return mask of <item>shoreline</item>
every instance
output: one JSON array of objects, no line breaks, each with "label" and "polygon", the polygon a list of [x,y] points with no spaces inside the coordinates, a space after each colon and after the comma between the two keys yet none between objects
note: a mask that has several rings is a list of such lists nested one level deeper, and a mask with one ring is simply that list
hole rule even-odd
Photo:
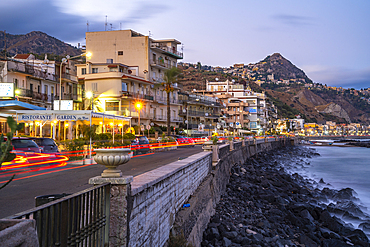
[{"label": "shoreline", "polygon": [[[293,167],[303,167],[309,165],[309,159],[318,154],[311,148],[300,146],[291,147],[260,154],[249,159],[245,164],[236,165],[232,168],[231,177],[226,192],[221,198],[216,207],[215,215],[211,219],[207,228],[204,232],[202,246],[323,246],[370,246],[369,238],[365,233],[370,234],[370,216],[363,212],[356,202],[355,191],[350,188],[336,190],[325,187],[319,190],[318,185],[325,186],[324,181],[317,183],[311,179],[307,179],[296,173],[290,174],[289,169]],[[341,219],[356,221],[362,230],[356,228]]]}]

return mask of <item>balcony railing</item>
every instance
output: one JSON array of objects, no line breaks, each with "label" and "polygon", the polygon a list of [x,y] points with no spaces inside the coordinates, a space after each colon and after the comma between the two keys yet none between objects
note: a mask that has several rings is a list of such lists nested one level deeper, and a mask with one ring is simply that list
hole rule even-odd
[{"label": "balcony railing", "polygon": [[63,100],[69,100],[82,101],[82,96],[81,94],[65,93],[63,96]]},{"label": "balcony railing", "polygon": [[173,55],[177,58],[183,58],[183,53],[173,49],[173,48],[163,45],[161,45],[157,43],[153,43],[152,45],[151,43],[151,48],[155,48],[160,49],[165,52],[168,53],[170,54],[168,55]]},{"label": "balcony railing", "polygon": [[35,100],[38,100],[46,102],[51,102],[51,96],[44,93],[40,93],[33,91],[32,91],[28,89],[17,89],[19,92],[18,96],[23,97],[27,97],[31,98]]},{"label": "balcony railing", "polygon": [[218,102],[215,102],[206,100],[202,100],[202,99],[197,100],[193,98],[188,98],[190,99],[179,99],[179,101],[181,104],[186,103],[191,104],[200,103],[211,106],[220,106],[222,105]]},{"label": "balcony railing", "polygon": [[78,81],[77,78],[77,76],[69,74],[64,73],[63,72],[61,77],[64,79],[65,79],[76,82]]},{"label": "balcony railing", "polygon": [[170,63],[166,62],[166,60],[160,59],[152,59],[150,62],[151,65],[154,66],[159,66],[170,69],[171,68],[174,66]]},{"label": "balcony railing", "polygon": [[122,93],[122,94],[128,96],[126,97],[131,97],[137,99],[153,100],[154,100],[154,97],[151,95],[137,93],[133,92],[125,91],[123,92]]}]

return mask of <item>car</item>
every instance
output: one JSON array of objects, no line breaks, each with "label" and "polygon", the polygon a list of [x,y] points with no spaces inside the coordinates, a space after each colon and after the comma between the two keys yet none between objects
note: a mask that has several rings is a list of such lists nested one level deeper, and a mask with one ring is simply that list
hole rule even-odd
[{"label": "car", "polygon": [[41,137],[43,138],[29,138],[31,139],[39,146],[42,153],[53,153],[58,154],[60,153],[57,145],[53,139],[51,138],[45,138]]},{"label": "car", "polygon": [[26,152],[30,152],[41,153],[40,147],[30,138],[18,137],[13,137],[12,141],[11,142],[13,146],[13,150]]},{"label": "car", "polygon": [[177,142],[178,142],[179,146],[190,146],[194,147],[195,145],[195,143],[193,139],[191,138],[179,135],[170,135],[174,137],[175,137]]},{"label": "car", "polygon": [[149,141],[147,137],[145,136],[136,136],[135,139],[131,140],[131,149],[135,150],[134,151],[134,154],[144,153],[148,153],[150,150]]}]

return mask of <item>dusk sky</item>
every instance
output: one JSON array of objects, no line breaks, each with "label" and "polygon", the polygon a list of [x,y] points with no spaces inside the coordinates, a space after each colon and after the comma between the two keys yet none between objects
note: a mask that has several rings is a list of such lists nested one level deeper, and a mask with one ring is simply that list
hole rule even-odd
[{"label": "dusk sky", "polygon": [[77,43],[85,44],[85,33],[89,22],[89,31],[105,31],[106,15],[108,22],[107,30],[131,29],[145,35],[151,34],[152,39],[174,38],[183,43],[184,62],[196,63],[200,62],[205,65],[228,67],[236,63],[255,63],[276,52],[280,53],[308,75],[313,81],[333,86],[341,86],[347,88],[370,88],[370,0],[314,0],[308,1],[286,0],[243,0],[233,1],[207,0],[199,1],[189,0],[185,1],[173,0],[169,1],[159,0],[154,1],[148,0],[137,1],[117,0],[104,1],[90,0],[14,0],[0,2],[0,29],[11,34],[24,34],[34,31],[41,31],[77,47]]}]

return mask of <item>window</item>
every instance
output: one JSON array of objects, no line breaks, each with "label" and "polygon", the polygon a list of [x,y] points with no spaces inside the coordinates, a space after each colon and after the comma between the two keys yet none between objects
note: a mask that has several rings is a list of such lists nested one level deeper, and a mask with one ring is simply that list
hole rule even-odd
[{"label": "window", "polygon": [[118,51],[118,55],[123,55],[123,51]]},{"label": "window", "polygon": [[122,83],[122,90],[121,88],[122,92],[127,92],[127,84],[123,82]]},{"label": "window", "polygon": [[15,78],[14,81],[14,85],[15,83],[14,87],[17,88],[18,88],[18,79]]},{"label": "window", "polygon": [[113,59],[106,59],[106,63],[111,64],[113,63]]},{"label": "window", "polygon": [[92,73],[98,73],[98,68],[92,68]]},{"label": "window", "polygon": [[106,109],[104,110],[109,111],[119,111],[119,102],[117,101],[112,102],[106,101],[105,104]]},{"label": "window", "polygon": [[92,83],[91,86],[92,86],[92,90],[93,92],[97,92],[98,90],[97,83]]},{"label": "window", "polygon": [[81,74],[84,75],[86,74],[86,68],[82,68],[81,70]]}]

